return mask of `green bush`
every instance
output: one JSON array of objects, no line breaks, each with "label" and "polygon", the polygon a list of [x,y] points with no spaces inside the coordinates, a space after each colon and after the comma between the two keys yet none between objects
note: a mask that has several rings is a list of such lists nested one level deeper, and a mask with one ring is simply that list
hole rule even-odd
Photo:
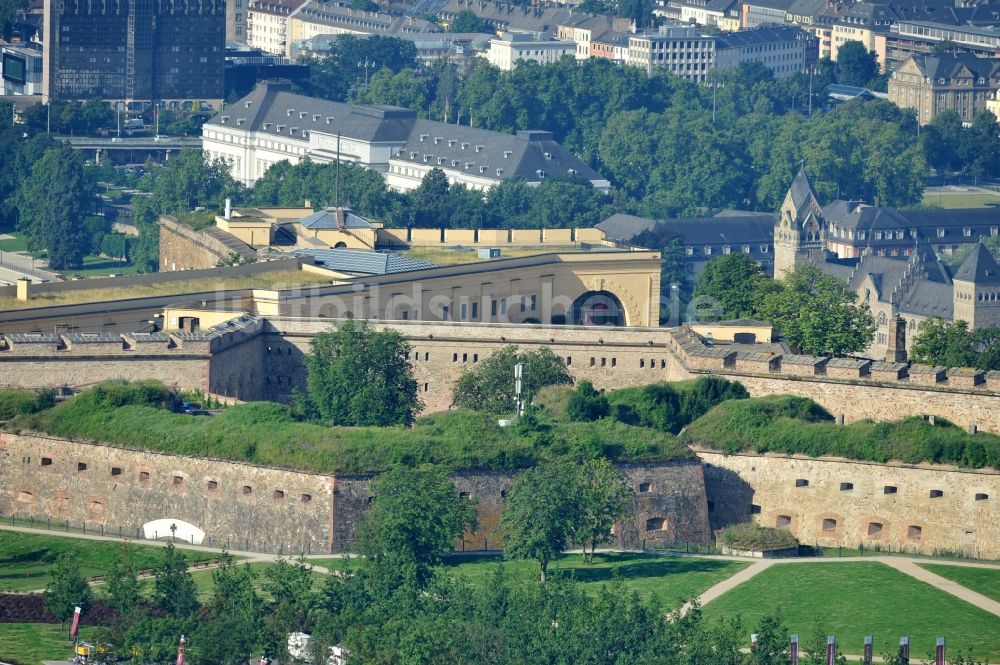
[{"label": "green bush", "polygon": [[836,425],[828,413],[807,398],[780,395],[748,400],[730,401],[719,405],[708,414],[689,425],[681,437],[682,441],[729,453],[744,452],[772,452],[814,456],[833,456],[884,463],[893,460],[909,463],[932,462],[974,468],[1000,468],[1000,436],[982,433],[973,435],[941,419],[932,424],[919,417],[909,417],[896,421],[879,422],[863,421],[847,425]]},{"label": "green bush", "polygon": [[566,413],[571,421],[594,421],[608,416],[610,409],[608,398],[595,390],[592,383],[588,381],[582,381],[573,392],[566,406]]},{"label": "green bush", "polygon": [[656,429],[664,432],[677,433],[691,422],[705,414],[714,406],[724,401],[749,398],[749,394],[741,384],[714,377],[702,377],[692,381],[669,383],[659,383],[613,391],[609,395],[612,407],[612,416],[621,422]]},{"label": "green bush", "polygon": [[720,545],[739,550],[764,551],[783,549],[798,546],[798,541],[788,530],[761,526],[754,522],[729,526],[716,532],[716,540]]}]

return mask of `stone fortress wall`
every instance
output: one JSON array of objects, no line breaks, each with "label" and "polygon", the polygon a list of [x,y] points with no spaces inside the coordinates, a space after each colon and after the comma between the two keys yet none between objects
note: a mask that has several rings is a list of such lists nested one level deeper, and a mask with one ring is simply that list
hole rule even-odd
[{"label": "stone fortress wall", "polygon": [[789,529],[803,544],[900,551],[926,553],[959,553],[964,556],[1000,559],[1000,525],[996,520],[996,502],[1000,500],[1000,473],[993,470],[967,470],[943,465],[921,464],[917,465],[868,463],[834,458],[748,454],[727,455],[707,450],[697,451],[704,464],[712,530],[731,524],[755,519],[762,525]]},{"label": "stone fortress wall", "polygon": [[[145,523],[161,519],[182,521],[202,529],[215,546],[285,553],[353,551],[357,526],[364,517],[372,497],[367,476],[337,476],[255,466],[234,462],[154,453],[25,433],[0,432],[0,513],[77,527],[135,538]],[[645,541],[708,543],[711,539],[702,466],[696,459],[656,464],[630,464],[617,467],[637,490],[633,510],[616,531],[620,547],[642,547]],[[457,549],[474,550],[499,549],[501,542],[498,525],[504,497],[516,477],[510,473],[463,472],[452,475],[457,491],[477,503],[479,531],[466,534]]]},{"label": "stone fortress wall", "polygon": [[[931,415],[949,420],[962,427],[1000,433],[1000,372],[782,354],[748,345],[707,344],[687,328],[630,328],[407,321],[372,321],[376,328],[392,328],[404,335],[412,346],[411,362],[427,412],[450,408],[452,385],[462,373],[505,345],[514,344],[527,349],[546,347],[565,360],[573,377],[606,389],[714,375],[741,382],[752,395],[789,394],[811,398],[843,422]],[[107,378],[155,378],[175,387],[205,392],[232,400],[288,400],[295,388],[305,386],[305,355],[313,335],[330,327],[335,320],[320,318],[262,317],[244,316],[197,333],[67,335],[50,333],[0,335],[0,387],[86,386]]]}]

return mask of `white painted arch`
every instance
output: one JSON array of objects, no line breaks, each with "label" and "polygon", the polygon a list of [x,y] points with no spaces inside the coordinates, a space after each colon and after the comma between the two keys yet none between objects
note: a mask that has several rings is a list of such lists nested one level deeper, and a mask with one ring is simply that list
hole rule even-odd
[{"label": "white painted arch", "polygon": [[206,533],[196,526],[185,521],[171,518],[163,518],[148,522],[143,525],[144,537],[148,539],[167,539],[171,534],[178,540],[197,545],[202,543]]}]

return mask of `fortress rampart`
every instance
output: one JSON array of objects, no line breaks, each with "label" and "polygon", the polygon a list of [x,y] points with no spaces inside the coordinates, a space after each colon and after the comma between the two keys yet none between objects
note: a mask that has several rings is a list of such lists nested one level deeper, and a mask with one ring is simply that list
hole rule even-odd
[{"label": "fortress rampart", "polygon": [[[412,347],[411,362],[427,412],[450,408],[453,383],[466,371],[503,346],[514,344],[528,349],[546,347],[565,360],[572,375],[605,389],[715,375],[743,383],[752,395],[791,394],[812,398],[842,422],[895,419],[910,415],[935,415],[962,427],[1000,433],[1000,372],[983,372],[967,368],[949,368],[773,353],[767,345],[708,344],[688,329],[590,327],[408,321],[372,321],[376,328],[391,327],[404,335]],[[85,386],[110,378],[159,379],[175,387],[208,393],[234,400],[288,400],[295,388],[305,386],[304,356],[314,335],[329,328],[335,321],[322,318],[262,317],[245,315],[198,333],[97,334],[17,334],[0,336],[0,387]]]},{"label": "fortress rampart", "polygon": [[[31,434],[0,433],[0,510],[3,514],[80,527],[133,537],[148,522],[161,519],[181,520],[202,529],[213,544],[272,552],[337,552],[353,550],[356,528],[366,513],[371,497],[368,476],[341,476],[255,466],[230,461],[169,455]],[[646,541],[708,543],[711,539],[702,466],[696,459],[654,464],[627,464],[616,467],[637,490],[631,516],[617,527],[618,546],[639,547]],[[479,532],[467,534],[455,548],[472,550],[497,549],[502,545],[498,525],[505,493],[515,480],[514,474],[476,471],[452,474],[456,489],[477,503]]]},{"label": "fortress rampart", "polygon": [[969,470],[943,465],[878,464],[833,458],[748,454],[730,455],[699,449],[697,453],[704,463],[712,530],[753,519],[765,526],[788,528],[803,544],[889,550],[926,553],[960,553],[965,556],[1000,559],[1000,525],[996,520],[996,503],[1000,498],[1000,474],[993,470]]}]

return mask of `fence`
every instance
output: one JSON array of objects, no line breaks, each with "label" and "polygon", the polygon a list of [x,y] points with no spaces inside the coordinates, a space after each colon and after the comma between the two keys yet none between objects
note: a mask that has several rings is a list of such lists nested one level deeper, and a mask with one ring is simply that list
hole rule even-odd
[{"label": "fence", "polygon": [[6,515],[0,514],[0,522],[6,525],[27,527],[57,532],[99,536],[149,542],[167,542],[244,552],[284,555],[292,556],[330,553],[329,548],[316,546],[308,540],[299,547],[283,542],[268,541],[267,536],[251,532],[240,538],[221,538],[208,535],[200,542],[194,542],[193,535],[190,540],[175,537],[172,533],[159,533],[154,531],[151,537],[147,537],[142,526],[108,526],[103,524],[41,518],[14,514]]}]

